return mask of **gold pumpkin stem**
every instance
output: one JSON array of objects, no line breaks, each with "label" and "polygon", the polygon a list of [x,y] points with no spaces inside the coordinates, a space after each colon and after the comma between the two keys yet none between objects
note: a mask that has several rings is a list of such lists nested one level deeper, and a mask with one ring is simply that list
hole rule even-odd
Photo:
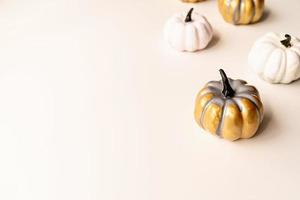
[{"label": "gold pumpkin stem", "polygon": [[219,71],[222,78],[222,82],[223,86],[222,94],[227,98],[232,97],[234,96],[235,92],[232,88],[230,84],[227,76],[223,69],[220,69]]},{"label": "gold pumpkin stem", "polygon": [[191,16],[194,8],[191,8],[188,13],[185,19],[185,23],[191,22],[192,21],[192,17]]},{"label": "gold pumpkin stem", "polygon": [[291,47],[292,46],[291,43],[291,36],[289,34],[285,34],[285,38],[287,39],[283,39],[285,40],[280,41],[282,45],[283,45],[287,48]]}]

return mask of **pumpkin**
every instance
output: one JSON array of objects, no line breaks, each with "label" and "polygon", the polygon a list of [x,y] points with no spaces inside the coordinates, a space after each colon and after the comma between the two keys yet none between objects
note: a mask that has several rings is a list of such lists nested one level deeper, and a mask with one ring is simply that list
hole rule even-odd
[{"label": "pumpkin", "polygon": [[181,1],[189,3],[194,3],[203,1],[205,0],[181,0]]},{"label": "pumpkin", "polygon": [[257,40],[254,44],[250,51],[248,58],[248,64],[260,77],[268,82],[273,83],[289,83],[296,80],[300,77],[300,41],[295,37],[291,36],[287,34],[278,34],[271,32],[266,34]]},{"label": "pumpkin", "polygon": [[173,47],[179,51],[186,51],[193,52],[205,48],[211,40],[213,36],[213,32],[212,28],[210,24],[205,17],[199,14],[193,12],[193,8],[191,8],[187,14],[185,13],[177,14],[171,17],[166,23],[164,32],[166,41]]},{"label": "pumpkin", "polygon": [[237,25],[242,24],[248,24],[256,22],[262,17],[264,8],[264,0],[218,0],[218,4],[219,10],[225,21],[229,23]]},{"label": "pumpkin", "polygon": [[224,71],[220,69],[222,80],[218,81],[209,81],[206,85],[198,94],[196,99],[194,115],[196,122],[205,130],[222,138],[232,141],[242,138],[250,138],[254,136],[263,118],[263,105],[260,99],[259,93],[255,87],[247,84],[247,82],[243,80],[234,80],[227,77]]}]

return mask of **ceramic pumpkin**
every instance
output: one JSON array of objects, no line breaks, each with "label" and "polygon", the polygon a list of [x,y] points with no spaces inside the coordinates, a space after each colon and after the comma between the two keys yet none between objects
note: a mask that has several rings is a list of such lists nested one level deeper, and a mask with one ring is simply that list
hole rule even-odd
[{"label": "ceramic pumpkin", "polygon": [[206,85],[198,94],[196,99],[194,115],[196,122],[205,130],[222,138],[232,141],[242,138],[250,138],[254,136],[263,118],[263,105],[260,99],[259,93],[254,86],[247,85],[247,82],[242,80],[235,80],[228,78],[223,70],[221,68],[220,73],[223,80],[217,81],[209,81]]},{"label": "ceramic pumpkin", "polygon": [[205,48],[211,40],[213,36],[213,32],[212,28],[210,24],[205,17],[199,14],[193,12],[193,8],[186,13],[177,14],[170,18],[166,23],[164,32],[166,41],[174,48],[179,51],[186,51],[193,52]]},{"label": "ceramic pumpkin", "polygon": [[249,54],[248,59],[249,66],[263,79],[271,83],[289,83],[300,78],[300,41],[295,37],[291,36],[287,34],[278,34],[271,32],[258,39],[254,44]]},{"label": "ceramic pumpkin", "polygon": [[219,10],[225,21],[229,23],[237,25],[242,24],[248,24],[256,22],[262,17],[264,8],[264,0],[218,0],[218,4]]}]

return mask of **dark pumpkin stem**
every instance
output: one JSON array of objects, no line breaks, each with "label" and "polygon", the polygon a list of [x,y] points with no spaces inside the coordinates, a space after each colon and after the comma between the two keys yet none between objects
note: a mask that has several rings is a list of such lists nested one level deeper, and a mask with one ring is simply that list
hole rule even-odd
[{"label": "dark pumpkin stem", "polygon": [[222,78],[222,82],[223,86],[222,94],[227,98],[229,97],[233,97],[235,93],[235,92],[232,88],[230,84],[226,74],[223,69],[220,69],[219,71]]},{"label": "dark pumpkin stem", "polygon": [[192,21],[192,17],[191,17],[193,10],[193,8],[191,8],[188,13],[185,19],[186,24],[187,23]]},{"label": "dark pumpkin stem", "polygon": [[283,45],[287,48],[291,47],[292,46],[291,43],[291,36],[289,34],[285,34],[285,38],[287,39],[282,40],[281,43]]}]

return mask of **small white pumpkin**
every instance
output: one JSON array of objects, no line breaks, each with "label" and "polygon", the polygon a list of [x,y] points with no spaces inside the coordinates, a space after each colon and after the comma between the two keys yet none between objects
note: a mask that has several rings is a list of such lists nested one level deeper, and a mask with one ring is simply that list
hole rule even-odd
[{"label": "small white pumpkin", "polygon": [[300,41],[295,37],[291,36],[287,34],[278,34],[271,32],[266,34],[257,40],[250,51],[248,58],[248,62],[250,67],[263,79],[271,83],[289,83],[300,78]]},{"label": "small white pumpkin", "polygon": [[211,40],[213,36],[213,31],[211,26],[207,19],[203,16],[199,14],[193,13],[193,8],[191,8],[188,13],[176,14],[168,20],[165,26],[164,34],[166,39],[170,45],[179,51],[186,51],[193,52],[205,48]]}]

